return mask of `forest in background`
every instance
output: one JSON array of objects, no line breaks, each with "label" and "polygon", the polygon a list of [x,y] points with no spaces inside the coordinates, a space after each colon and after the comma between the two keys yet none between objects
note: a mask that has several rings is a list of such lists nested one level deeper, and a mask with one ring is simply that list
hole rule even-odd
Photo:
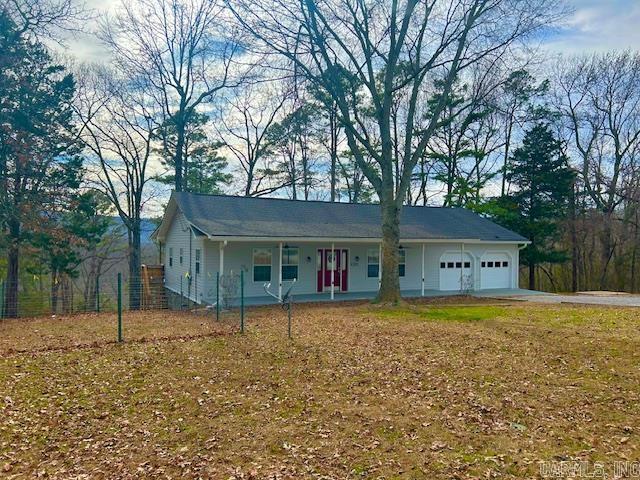
[{"label": "forest in background", "polygon": [[[17,314],[19,299],[36,286],[49,291],[54,312],[73,285],[82,284],[82,302],[92,305],[96,282],[110,261],[127,270],[130,306],[139,305],[140,266],[143,261],[142,230],[145,219],[160,216],[170,190],[257,196],[283,196],[294,199],[377,203],[407,205],[425,205],[469,208],[522,234],[534,242],[522,254],[523,285],[550,291],[605,290],[639,292],[638,266],[640,242],[640,54],[630,51],[547,58],[536,46],[536,34],[562,20],[567,13],[560,1],[517,2],[512,0],[407,1],[400,6],[413,12],[416,20],[405,25],[386,10],[392,3],[360,0],[331,0],[339,19],[328,20],[304,2],[299,11],[277,17],[269,14],[287,6],[279,1],[141,0],[122,2],[116,11],[100,19],[96,34],[110,55],[108,63],[80,63],[52,46],[96,15],[71,0],[5,0],[0,13],[0,266],[4,315]],[[400,34],[383,26],[397,23],[406,32],[394,61],[391,57]]]}]

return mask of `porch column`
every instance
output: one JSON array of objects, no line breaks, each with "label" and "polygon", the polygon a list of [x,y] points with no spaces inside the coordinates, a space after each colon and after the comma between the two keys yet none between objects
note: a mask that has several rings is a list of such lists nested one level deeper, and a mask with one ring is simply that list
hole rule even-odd
[{"label": "porch column", "polygon": [[332,243],[331,248],[332,267],[331,268],[331,300],[334,300],[334,292],[335,276],[335,272],[337,264],[335,256],[335,247],[334,243]]},{"label": "porch column", "polygon": [[282,299],[282,271],[283,249],[283,244],[281,241],[279,244],[279,264],[278,277],[279,281],[278,285],[278,297],[281,301]]},{"label": "porch column", "polygon": [[224,249],[226,245],[226,241],[224,241],[219,243],[219,271],[220,277],[222,277],[224,273]]},{"label": "porch column", "polygon": [[460,258],[461,262],[460,277],[460,291],[463,292],[464,288],[464,244],[461,243],[460,248]]},{"label": "porch column", "polygon": [[425,296],[425,245],[423,242],[422,247],[422,259],[421,264],[422,268],[421,279],[421,296]]},{"label": "porch column", "polygon": [[380,243],[379,246],[379,264],[378,262],[379,268],[378,283],[379,291],[381,287],[382,271],[382,243]]}]

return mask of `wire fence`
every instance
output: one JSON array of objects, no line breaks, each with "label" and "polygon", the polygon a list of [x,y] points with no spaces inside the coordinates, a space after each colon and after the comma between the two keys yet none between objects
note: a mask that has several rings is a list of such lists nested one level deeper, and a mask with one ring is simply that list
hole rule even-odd
[{"label": "wire fence", "polygon": [[120,273],[109,279],[94,279],[82,281],[68,279],[57,282],[34,282],[24,281],[12,283],[0,280],[0,319],[15,318],[27,318],[49,316],[63,316],[90,313],[116,313],[155,310],[186,311],[208,316],[218,320],[235,318],[239,320],[241,329],[244,329],[245,299],[245,284],[244,271],[239,274],[217,275],[211,281],[204,296],[189,287],[188,277],[176,285],[167,285],[162,274],[150,275],[145,270],[139,279],[127,279]]},{"label": "wire fence", "polygon": [[[25,281],[10,285],[0,280],[0,356],[48,351],[69,351],[81,348],[99,348],[122,342],[133,343],[171,341],[244,333],[246,320],[245,274],[214,275],[204,298],[199,298],[189,287],[189,281],[166,284],[163,276],[144,271],[140,281],[125,280],[123,274],[114,275],[114,280],[93,280],[89,282],[74,282],[62,281],[57,284]],[[292,339],[292,327],[293,283],[287,291],[275,293],[270,284],[264,284],[264,290],[269,303],[279,304],[286,315],[288,337]],[[264,318],[264,312],[255,311],[256,319]],[[261,305],[254,298],[252,304]],[[27,319],[14,321],[8,319]]]},{"label": "wire fence", "polygon": [[119,300],[122,311],[167,307],[157,300],[163,297],[163,287],[153,287],[152,292],[141,284],[134,288],[127,282],[123,284],[122,279],[119,294],[117,282],[96,282],[96,287],[89,294],[76,286],[63,283],[53,286],[49,285],[42,289],[35,289],[21,282],[13,285],[5,281],[0,281],[0,318],[14,318],[37,317],[48,315],[67,315],[92,312],[117,312]]}]

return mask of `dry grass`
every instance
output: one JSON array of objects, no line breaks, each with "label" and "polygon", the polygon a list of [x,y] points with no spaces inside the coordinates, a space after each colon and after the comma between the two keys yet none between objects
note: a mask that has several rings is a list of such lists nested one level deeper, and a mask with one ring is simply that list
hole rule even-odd
[{"label": "dry grass", "polygon": [[[605,462],[640,457],[640,311],[631,309],[536,305],[496,306],[406,305],[398,308],[338,304],[295,307],[294,340],[287,340],[285,314],[276,307],[250,310],[247,333],[188,340],[108,345],[98,348],[10,355],[0,361],[0,466],[7,477],[45,474],[57,479],[86,475],[92,478],[174,477],[200,478],[536,478],[539,460],[576,459]],[[58,319],[0,327],[3,344],[42,342],[32,329],[57,333]],[[156,334],[154,321],[144,315],[128,330],[147,337]],[[157,326],[172,322],[169,316],[161,318]]]},{"label": "dry grass", "polygon": [[[20,353],[34,353],[40,351],[71,350],[80,348],[104,346],[117,342],[117,313],[88,313],[68,316],[41,317],[37,318],[0,321],[0,357]],[[229,314],[220,322],[215,322],[212,314],[203,315],[186,312],[164,311],[123,312],[123,338],[128,342],[144,342],[171,339],[188,339],[194,337],[213,336],[230,333],[237,320],[237,314]]]}]

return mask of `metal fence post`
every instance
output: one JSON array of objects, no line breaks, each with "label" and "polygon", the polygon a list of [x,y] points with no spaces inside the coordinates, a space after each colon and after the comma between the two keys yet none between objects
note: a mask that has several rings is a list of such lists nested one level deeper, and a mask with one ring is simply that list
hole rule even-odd
[{"label": "metal fence post", "polygon": [[219,321],[220,309],[219,287],[220,281],[220,272],[216,272],[216,321]]},{"label": "metal fence post", "polygon": [[293,304],[293,302],[291,298],[288,301],[288,309],[287,307],[288,315],[288,338],[291,339],[291,311]]},{"label": "metal fence post", "polygon": [[244,333],[244,272],[245,271],[241,270],[240,275],[240,329],[241,333]]},{"label": "metal fence post", "polygon": [[95,294],[96,298],[96,312],[99,313],[100,311],[100,297],[99,282],[99,278],[96,274]]},{"label": "metal fence post", "polygon": [[181,274],[180,277],[180,310],[183,310],[184,301],[183,294],[183,278]]},{"label": "metal fence post", "polygon": [[123,341],[122,336],[122,290],[121,286],[122,282],[122,278],[121,273],[118,273],[117,280],[117,294],[118,294],[117,298],[118,318],[118,342],[120,343]]}]

